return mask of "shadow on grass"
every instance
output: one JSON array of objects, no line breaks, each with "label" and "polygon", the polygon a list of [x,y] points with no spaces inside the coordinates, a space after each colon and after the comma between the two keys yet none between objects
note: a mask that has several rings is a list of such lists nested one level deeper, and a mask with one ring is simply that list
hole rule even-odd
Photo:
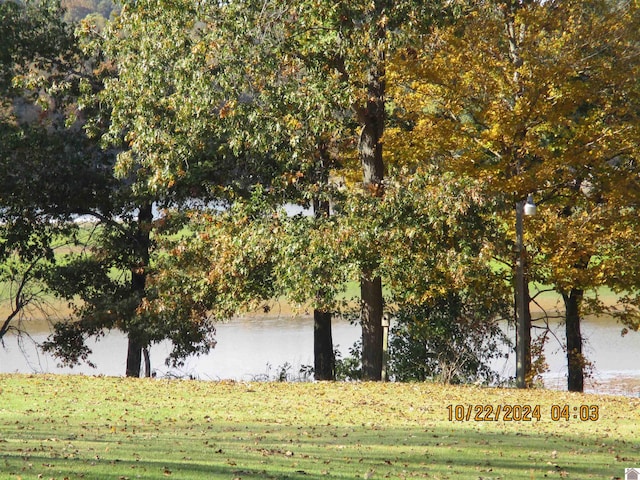
[{"label": "shadow on grass", "polygon": [[[42,475],[46,478],[132,479],[136,478],[223,479],[298,479],[410,477],[464,479],[520,479],[565,478],[595,479],[623,477],[624,468],[640,464],[640,454],[634,442],[607,436],[536,430],[521,425],[519,431],[500,430],[501,425],[464,424],[442,424],[432,427],[387,428],[380,426],[310,425],[306,427],[263,423],[237,424],[213,424],[174,430],[171,424],[161,431],[125,430],[110,435],[91,431],[61,439],[51,438],[51,430],[41,426],[19,430],[14,423],[2,425],[4,441],[0,445],[0,479]],[[64,431],[59,424],[55,432]]]}]

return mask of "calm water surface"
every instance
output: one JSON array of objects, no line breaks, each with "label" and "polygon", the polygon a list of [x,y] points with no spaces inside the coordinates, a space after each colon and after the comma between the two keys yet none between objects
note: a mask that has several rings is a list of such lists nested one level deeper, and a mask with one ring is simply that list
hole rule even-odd
[{"label": "calm water surface", "polygon": [[[313,319],[307,316],[297,317],[280,316],[239,318],[218,326],[216,336],[218,344],[207,356],[189,358],[181,369],[170,369],[163,363],[170,349],[167,343],[153,346],[151,350],[152,369],[159,375],[187,375],[206,380],[232,379],[250,380],[276,376],[283,366],[290,365],[288,373],[295,378],[301,366],[313,364]],[[583,321],[583,334],[585,338],[585,352],[594,365],[592,376],[587,382],[585,391],[592,393],[612,393],[640,397],[640,333],[632,332],[622,338],[619,325],[607,319],[588,319]],[[40,353],[33,342],[42,342],[48,335],[48,331],[31,332],[32,340],[26,339],[20,345],[15,336],[6,336],[4,348],[0,347],[0,373],[29,372],[98,374],[118,377],[124,374],[127,342],[122,333],[112,332],[90,346],[94,352],[91,359],[99,369],[83,366],[72,369],[58,367],[55,359]],[[543,378],[548,388],[566,389],[566,358],[556,340],[551,338],[546,350],[550,370]],[[360,337],[360,327],[335,319],[333,327],[334,344],[346,357],[349,347]],[[513,376],[515,368],[515,355],[495,361],[494,368],[505,377]],[[562,327],[555,325],[554,330],[561,341],[564,336]],[[507,329],[507,334],[513,338],[514,331]]]}]

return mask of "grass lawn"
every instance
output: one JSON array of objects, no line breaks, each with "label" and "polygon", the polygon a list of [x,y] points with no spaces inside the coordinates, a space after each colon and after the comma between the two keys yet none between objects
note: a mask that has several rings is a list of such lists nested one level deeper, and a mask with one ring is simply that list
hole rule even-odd
[{"label": "grass lawn", "polygon": [[[540,390],[526,391],[441,386],[433,384],[315,383],[240,383],[69,376],[0,375],[0,478],[7,479],[219,479],[326,479],[334,478],[526,479],[560,478],[591,479],[624,478],[624,467],[640,467],[640,399],[573,394]],[[447,405],[540,405],[541,421],[450,421]],[[573,406],[597,405],[599,420],[573,419]],[[551,405],[569,406],[570,420],[552,421]]]}]

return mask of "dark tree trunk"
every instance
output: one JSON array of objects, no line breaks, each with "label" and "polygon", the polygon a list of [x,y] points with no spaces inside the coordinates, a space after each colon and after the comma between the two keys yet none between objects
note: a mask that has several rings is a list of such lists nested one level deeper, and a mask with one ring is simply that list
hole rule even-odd
[{"label": "dark tree trunk", "polygon": [[126,377],[140,377],[143,346],[131,332],[129,332],[128,339],[128,346],[126,368]]},{"label": "dark tree trunk", "polygon": [[151,374],[151,367],[150,352],[148,347],[146,347],[142,349],[144,361],[145,369],[145,377],[149,379],[152,375]]},{"label": "dark tree trunk", "polygon": [[316,309],[314,311],[314,375],[316,380],[326,380],[330,381],[335,379],[335,359],[333,350],[332,333],[332,313]]},{"label": "dark tree trunk", "polygon": [[[139,207],[138,220],[138,224],[133,247],[137,259],[137,263],[132,269],[131,288],[132,294],[141,300],[145,295],[147,268],[149,263],[150,251],[150,237],[151,223],[153,219],[152,212],[152,205],[148,203]],[[128,346],[126,372],[126,377],[141,377],[142,349],[148,346],[142,339],[142,333],[138,327],[131,326],[128,331]]]},{"label": "dark tree trunk", "polygon": [[[333,348],[332,331],[332,312],[319,309],[314,309],[314,376],[316,380],[325,380],[330,381],[335,380],[335,357]],[[317,164],[316,181],[321,187],[321,192],[327,187],[329,179],[329,169],[331,161],[326,143],[320,142],[318,149],[319,158]],[[314,215],[317,219],[329,217],[331,213],[329,200],[320,193],[313,200]],[[323,294],[321,291],[318,295],[322,301]]]},{"label": "dark tree trunk", "polygon": [[372,281],[363,276],[361,280],[361,293],[362,309],[361,313],[362,333],[362,376],[364,380],[382,381],[383,354],[383,330],[382,326],[383,308],[382,283],[380,277],[375,277]]},{"label": "dark tree trunk", "polygon": [[583,296],[583,291],[579,289],[572,289],[569,294],[563,294],[566,312],[565,314],[567,351],[568,379],[568,390],[575,392],[583,392],[584,386],[584,359],[582,353],[582,341],[581,330],[580,307]]},{"label": "dark tree trunk", "polygon": [[[385,125],[385,54],[386,28],[380,23],[371,47],[372,65],[369,71],[367,83],[368,99],[365,107],[357,111],[362,128],[359,145],[359,153],[363,170],[363,185],[373,196],[382,197],[384,193],[384,169],[382,137]],[[377,259],[366,259],[373,269],[363,271],[361,277],[361,296],[362,354],[362,375],[364,380],[380,381],[382,377],[383,355],[383,331],[382,327],[383,307],[382,284],[380,277],[371,275],[371,271],[377,266]],[[384,14],[385,2],[377,1],[376,6],[377,10],[376,14],[381,18]]]}]

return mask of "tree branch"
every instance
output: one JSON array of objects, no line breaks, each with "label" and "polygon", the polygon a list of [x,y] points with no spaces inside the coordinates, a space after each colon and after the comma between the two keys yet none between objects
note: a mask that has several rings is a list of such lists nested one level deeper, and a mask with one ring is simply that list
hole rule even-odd
[{"label": "tree branch", "polygon": [[17,291],[15,295],[15,303],[10,314],[7,317],[0,328],[0,341],[11,328],[11,322],[30,302],[30,300],[25,301],[23,298],[23,293],[27,283],[30,278],[30,274],[37,264],[42,259],[42,255],[33,261],[32,262],[22,276],[22,278],[19,283]]}]

